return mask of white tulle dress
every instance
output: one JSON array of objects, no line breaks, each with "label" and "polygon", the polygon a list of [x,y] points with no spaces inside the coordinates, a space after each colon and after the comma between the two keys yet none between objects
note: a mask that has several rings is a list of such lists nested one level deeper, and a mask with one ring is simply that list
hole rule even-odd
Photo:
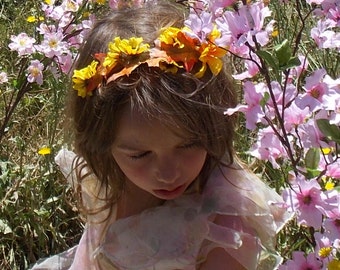
[{"label": "white tulle dress", "polygon": [[[275,238],[276,234],[291,216],[284,210],[281,197],[251,173],[239,168],[218,168],[213,172],[201,194],[185,194],[174,200],[166,202],[161,206],[148,209],[137,215],[115,220],[115,212],[107,222],[96,222],[105,218],[108,212],[103,211],[89,218],[79,244],[65,252],[40,261],[31,269],[64,269],[85,270],[89,269],[148,270],[193,270],[198,269],[198,265],[203,262],[210,251],[217,247],[222,247],[247,269],[261,269],[265,270],[276,269],[282,260],[275,251]],[[82,182],[83,199],[88,207],[100,207],[103,201],[95,195],[98,191],[98,180],[93,176],[89,176]],[[72,163],[75,153],[62,149],[57,156],[56,161],[64,174],[73,185]],[[227,216],[229,223],[221,226],[211,222],[213,215]]]}]

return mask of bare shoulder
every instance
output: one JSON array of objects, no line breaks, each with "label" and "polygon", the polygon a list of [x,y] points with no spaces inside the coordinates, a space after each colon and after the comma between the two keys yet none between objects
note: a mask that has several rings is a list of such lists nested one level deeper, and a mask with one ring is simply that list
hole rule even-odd
[{"label": "bare shoulder", "polygon": [[[246,268],[241,265],[237,260],[222,248],[213,248],[208,254],[206,259],[198,268],[198,270],[224,270],[228,269],[239,270],[246,270]],[[230,224],[230,221],[226,216],[218,215],[214,218],[214,223],[215,223],[222,226],[232,226],[232,224]]]}]

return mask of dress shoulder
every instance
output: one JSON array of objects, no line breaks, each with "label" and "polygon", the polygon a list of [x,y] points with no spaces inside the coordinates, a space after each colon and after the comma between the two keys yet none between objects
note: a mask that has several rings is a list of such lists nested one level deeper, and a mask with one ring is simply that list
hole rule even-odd
[{"label": "dress shoulder", "polygon": [[[55,159],[56,164],[58,165],[62,173],[74,190],[78,190],[80,188],[82,197],[82,201],[83,205],[87,210],[91,211],[95,211],[100,208],[104,206],[106,201],[105,192],[96,176],[92,173],[89,170],[86,166],[82,166],[85,164],[82,158],[78,157],[74,152],[65,149],[61,149],[56,156]],[[92,215],[87,218],[91,219],[98,220],[98,215]],[[79,182],[79,177],[86,176]],[[107,212],[99,214],[104,217]]]},{"label": "dress shoulder", "polygon": [[274,190],[269,187],[254,174],[238,166],[222,167],[214,171],[210,178],[204,191],[205,201],[208,198],[214,202],[214,212],[223,217],[226,221],[222,227],[215,224],[210,227],[210,231],[213,236],[209,244],[204,247],[202,256],[204,256],[214,247],[219,246],[218,241],[224,233],[225,227],[232,228],[239,233],[241,243],[238,249],[227,249],[227,251],[247,269],[275,269],[282,260],[275,251],[276,234],[278,233],[291,217],[283,206],[284,204],[282,198]]},{"label": "dress shoulder", "polygon": [[[94,253],[106,257],[119,269],[156,269],[167,270],[180,269],[193,270],[204,261],[210,251],[215,248],[222,247],[247,269],[274,269],[280,263],[281,259],[274,250],[276,234],[289,218],[282,206],[282,198],[256,177],[242,169],[223,167],[215,170],[209,179],[202,194],[192,194],[184,195],[173,201],[167,201],[164,205],[143,211],[141,214],[118,220],[108,227],[104,240]],[[222,225],[215,222],[212,217],[219,215],[225,218],[228,222]]]}]

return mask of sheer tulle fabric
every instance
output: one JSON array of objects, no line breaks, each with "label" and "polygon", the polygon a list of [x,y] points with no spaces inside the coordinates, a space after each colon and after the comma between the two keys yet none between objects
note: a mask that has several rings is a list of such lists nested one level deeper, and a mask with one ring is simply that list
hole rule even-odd
[{"label": "sheer tulle fabric", "polygon": [[[32,269],[90,269],[173,270],[177,269],[188,270],[194,270],[204,261],[211,250],[218,247],[223,248],[247,269],[275,269],[282,260],[275,252],[275,236],[290,217],[286,211],[281,207],[282,203],[280,196],[252,174],[238,167],[232,168],[223,167],[216,169],[208,180],[202,194],[186,194],[175,200],[166,202],[161,206],[149,209],[137,215],[115,221],[115,212],[107,223],[97,223],[96,220],[101,220],[107,215],[105,211],[91,218],[86,225],[83,235],[78,246],[63,254],[51,257]],[[83,195],[88,207],[98,207],[103,202],[94,196],[99,190],[95,176],[90,176],[82,183]],[[75,156],[73,152],[63,150],[57,155],[56,160],[64,174],[72,184],[74,179],[72,172],[72,162]],[[223,226],[213,223],[216,217],[224,220]]]}]

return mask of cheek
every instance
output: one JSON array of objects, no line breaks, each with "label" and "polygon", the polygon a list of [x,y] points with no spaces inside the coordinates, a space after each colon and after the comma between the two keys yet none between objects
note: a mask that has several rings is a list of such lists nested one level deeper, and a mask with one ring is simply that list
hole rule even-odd
[{"label": "cheek", "polygon": [[[189,154],[191,155],[186,156],[182,163],[182,167],[187,170],[188,170],[188,174],[189,173],[195,177],[199,174],[204,164],[206,159],[207,153],[205,150],[198,150],[196,151]],[[189,171],[188,169],[189,167]]]},{"label": "cheek", "polygon": [[116,162],[126,177],[131,180],[138,179],[142,180],[143,178],[147,178],[149,175],[148,166],[146,166],[138,162],[132,161],[125,158],[117,157],[119,156],[114,156]]}]

